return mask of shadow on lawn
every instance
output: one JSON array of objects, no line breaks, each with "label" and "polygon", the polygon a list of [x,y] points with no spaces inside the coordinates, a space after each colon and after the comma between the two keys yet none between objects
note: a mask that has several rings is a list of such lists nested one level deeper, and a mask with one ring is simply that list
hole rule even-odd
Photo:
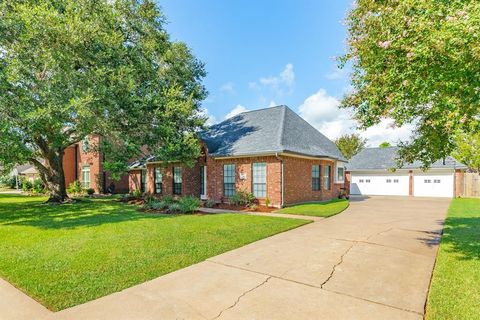
[{"label": "shadow on lawn", "polygon": [[455,217],[451,217],[446,220],[442,243],[444,243],[451,246],[450,252],[460,254],[459,259],[464,260],[480,259],[480,217],[471,217],[465,218]]},{"label": "shadow on lawn", "polygon": [[51,205],[45,204],[39,197],[37,201],[30,199],[26,199],[26,202],[8,202],[4,201],[0,202],[0,226],[16,225],[37,227],[45,229],[64,229],[82,227],[89,227],[128,221],[135,221],[149,219],[173,218],[175,216],[163,215],[148,215],[138,212],[134,206],[123,204],[116,201],[108,200],[92,200],[86,199],[76,203],[60,205]]}]

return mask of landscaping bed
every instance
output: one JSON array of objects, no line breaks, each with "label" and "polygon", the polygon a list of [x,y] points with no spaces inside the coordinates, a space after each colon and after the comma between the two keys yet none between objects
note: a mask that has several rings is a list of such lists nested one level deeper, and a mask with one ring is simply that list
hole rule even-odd
[{"label": "landscaping bed", "polygon": [[230,210],[246,212],[263,212],[267,213],[272,212],[276,210],[278,210],[278,208],[264,206],[262,205],[255,205],[254,207],[245,205],[237,205],[225,203],[218,203],[213,206],[213,208],[226,210]]}]

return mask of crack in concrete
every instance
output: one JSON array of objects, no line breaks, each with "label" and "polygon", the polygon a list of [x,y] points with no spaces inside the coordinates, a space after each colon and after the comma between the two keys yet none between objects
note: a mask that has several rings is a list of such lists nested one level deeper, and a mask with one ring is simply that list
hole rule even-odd
[{"label": "crack in concrete", "polygon": [[356,299],[375,304],[394,309],[419,315],[423,316],[423,314],[419,312],[412,310],[392,305],[387,304],[380,302],[353,295],[343,292],[337,291],[330,289],[323,288],[322,290],[323,290],[340,295],[341,295]]},{"label": "crack in concrete", "polygon": [[[323,288],[319,286],[307,283],[284,278],[272,275],[257,271],[247,269],[236,266],[226,264],[214,261],[210,261],[206,260],[209,262],[221,265],[226,267],[233,268],[245,271],[259,274],[268,276],[269,278],[273,278],[306,286],[326,291],[356,299],[371,303],[398,310],[416,314],[423,315],[421,313],[411,310],[375,301],[342,292],[336,291],[331,289]],[[352,248],[356,244],[354,243],[347,251]],[[344,255],[347,253],[345,251]],[[227,309],[223,310],[226,311]],[[348,241],[351,242],[353,241]]]},{"label": "crack in concrete", "polygon": [[389,232],[390,231],[394,229],[392,226],[391,228],[389,228],[385,230],[379,232],[375,234],[373,234],[367,237],[365,240],[366,241],[370,240],[372,237],[380,235],[383,233]]},{"label": "crack in concrete", "polygon": [[211,320],[218,319],[223,313],[224,312],[233,308],[239,303],[241,299],[249,293],[253,291],[266,284],[266,283],[273,277],[269,276],[263,282],[256,286],[246,291],[239,296],[233,304],[225,309],[221,310],[217,316],[213,318]]},{"label": "crack in concrete", "polygon": [[333,276],[335,272],[337,267],[343,263],[344,257],[353,247],[355,244],[356,243],[352,243],[352,245],[341,255],[340,260],[339,262],[334,265],[331,272],[329,276],[320,286],[321,289],[323,289],[323,286],[329,281],[330,281]]}]

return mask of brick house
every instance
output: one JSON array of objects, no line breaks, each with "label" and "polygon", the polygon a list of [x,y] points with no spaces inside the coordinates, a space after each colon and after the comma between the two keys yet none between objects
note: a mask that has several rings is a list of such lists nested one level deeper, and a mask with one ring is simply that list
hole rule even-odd
[{"label": "brick house", "polygon": [[91,150],[93,145],[97,145],[100,141],[100,137],[94,136],[71,146],[65,150],[64,154],[63,163],[66,186],[77,180],[81,183],[84,188],[93,188],[98,193],[104,193],[112,181],[115,185],[115,192],[128,192],[128,175],[123,175],[119,181],[112,180],[109,174],[103,167],[104,158],[102,154]]},{"label": "brick house", "polygon": [[138,190],[148,194],[167,195],[193,195],[205,199],[213,199],[217,202],[225,202],[238,190],[251,191],[263,205],[268,198],[273,206],[280,207],[296,203],[325,200],[337,197],[344,187],[345,159],[332,141],[327,138],[285,105],[276,107],[245,112],[213,126],[201,134],[202,154],[193,167],[187,167],[179,163],[166,165],[150,156],[131,164],[129,174],[129,191]]}]

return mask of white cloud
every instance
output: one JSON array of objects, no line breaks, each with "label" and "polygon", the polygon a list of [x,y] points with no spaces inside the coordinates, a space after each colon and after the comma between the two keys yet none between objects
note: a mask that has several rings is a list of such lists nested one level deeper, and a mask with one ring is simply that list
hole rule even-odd
[{"label": "white cloud", "polygon": [[271,100],[273,101],[270,101],[269,105],[268,103],[268,108],[274,107],[278,105],[275,101]]},{"label": "white cloud", "polygon": [[318,92],[306,98],[304,102],[299,108],[300,115],[307,121],[329,138],[333,140],[344,134],[357,132],[363,137],[368,139],[367,145],[371,147],[375,147],[385,140],[395,145],[400,140],[407,140],[412,132],[414,126],[408,125],[398,128],[392,126],[394,120],[386,119],[376,125],[371,127],[364,131],[360,131],[356,130],[357,124],[351,117],[350,111],[346,109],[339,109],[340,102],[337,98],[328,95],[324,89],[320,89]]},{"label": "white cloud", "polygon": [[345,69],[341,69],[337,67],[334,67],[330,72],[325,75],[325,79],[326,78],[330,80],[336,80],[343,79],[346,75],[346,71]]},{"label": "white cloud", "polygon": [[385,141],[389,142],[393,145],[396,145],[398,141],[408,141],[414,129],[414,125],[406,125],[399,127],[394,126],[394,121],[391,119],[383,119],[380,123],[360,132],[363,137],[368,139],[367,145],[370,147],[378,147],[381,143]]},{"label": "white cloud", "polygon": [[228,82],[224,84],[220,87],[220,91],[228,93],[235,93],[234,86],[235,85],[231,82]]},{"label": "white cloud", "polygon": [[249,83],[249,88],[255,90],[268,89],[272,91],[277,95],[282,96],[293,92],[293,88],[295,84],[295,76],[293,64],[289,63],[285,67],[279,74],[275,76],[261,77],[258,81],[254,81]]},{"label": "white cloud", "polygon": [[238,103],[225,117],[225,119],[227,119],[235,116],[243,112],[248,111],[248,109],[243,106],[239,104]]}]

